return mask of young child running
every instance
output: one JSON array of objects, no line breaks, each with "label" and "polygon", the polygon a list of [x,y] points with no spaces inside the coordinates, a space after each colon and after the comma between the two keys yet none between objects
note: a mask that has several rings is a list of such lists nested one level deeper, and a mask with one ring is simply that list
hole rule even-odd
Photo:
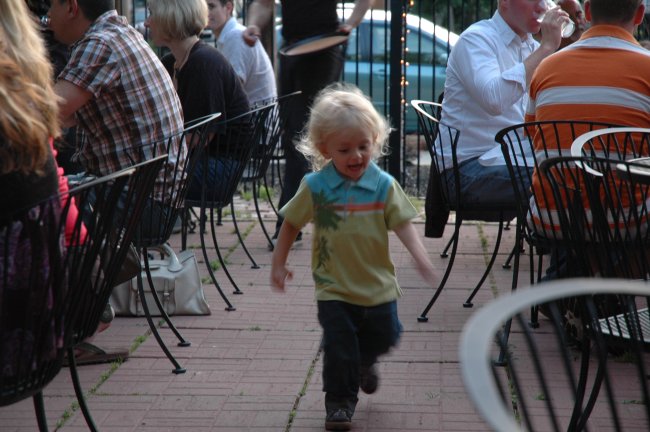
[{"label": "young child running", "polygon": [[367,394],[374,393],[379,385],[375,361],[398,342],[402,328],[398,318],[396,300],[401,294],[389,252],[388,230],[393,230],[414,258],[418,270],[429,286],[437,284],[437,278],[419,236],[410,221],[417,213],[397,181],[378,167],[372,160],[385,153],[385,145],[389,130],[388,124],[358,88],[348,85],[335,84],[324,89],[314,101],[304,137],[298,148],[311,160],[315,171],[305,176],[295,196],[281,210],[284,219],[272,259],[271,284],[275,290],[284,291],[286,279],[292,279],[292,272],[285,266],[289,251],[300,229],[313,220],[312,270],[315,283],[319,322],[323,329],[323,377],[326,413],[326,430],[350,430],[359,388]]}]

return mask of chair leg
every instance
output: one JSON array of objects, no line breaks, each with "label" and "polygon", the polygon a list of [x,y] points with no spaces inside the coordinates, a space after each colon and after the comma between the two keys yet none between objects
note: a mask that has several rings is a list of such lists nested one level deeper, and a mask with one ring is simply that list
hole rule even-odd
[{"label": "chair leg", "polygon": [[[504,223],[502,219],[499,223],[499,227],[495,244],[494,249],[489,262],[480,280],[470,295],[467,299],[463,304],[463,307],[468,308],[474,307],[472,301],[475,296],[489,274],[497,256],[499,248],[503,230]],[[517,242],[514,243],[517,245]]]},{"label": "chair leg", "polygon": [[230,302],[229,300],[222,290],[217,280],[211,265],[209,259],[205,242],[205,237],[207,217],[203,208],[199,217],[199,230],[201,247],[204,259],[208,272],[213,283],[217,289],[219,294],[226,304],[225,311],[235,311],[236,309]]},{"label": "chair leg", "polygon": [[449,249],[453,242],[453,246],[456,247],[455,242],[457,239],[457,237],[453,236],[452,237],[446,245],[440,255],[442,258],[446,258],[448,257],[448,253],[447,253]]},{"label": "chair leg", "polygon": [[[539,308],[536,304],[531,307],[531,315],[530,326],[533,328],[539,328]],[[529,255],[530,269],[531,267],[530,276],[530,285],[532,286],[534,283],[534,258],[533,254],[535,249],[531,247],[531,250]],[[538,260],[538,282],[541,277],[542,259],[543,259],[541,253]]]},{"label": "chair leg", "polygon": [[497,366],[505,366],[507,363],[507,348],[512,321],[510,318],[506,323],[503,330],[502,336],[502,343],[498,358],[493,362]]},{"label": "chair leg", "polygon": [[[219,247],[214,221],[214,209],[211,209],[210,213],[211,233],[214,246],[220,263],[227,277],[234,288],[233,294],[239,295],[243,293],[239,288],[230,273],[224,260]],[[217,210],[220,212],[220,209]]]},{"label": "chair leg", "polygon": [[[162,339],[154,322],[150,313],[146,300],[144,289],[144,284],[141,273],[140,271],[137,276],[138,290],[140,298],[145,314],[148,323],[154,337],[165,354],[174,366],[173,373],[178,374],[185,373],[186,369],[181,367],[180,365],[171,353]],[[145,266],[148,266],[148,262],[146,252],[146,248],[143,248],[143,253],[145,257]]]},{"label": "chair leg", "polygon": [[230,206],[231,208],[231,215],[236,235],[245,253],[251,262],[251,269],[258,269],[260,268],[250,253],[248,249],[245,244],[244,240],[241,235],[238,225],[237,220],[235,213],[234,200],[231,200]]},{"label": "chair leg", "polygon": [[[271,198],[270,194],[267,194],[267,200],[272,209],[276,216],[277,218],[278,214],[278,211],[275,205],[274,205],[272,197]],[[266,173],[263,178],[264,182],[264,185],[267,191],[269,190],[268,181],[267,183]]]},{"label": "chair leg", "polygon": [[[507,362],[506,360],[507,356],[507,348],[509,337],[512,321],[510,318],[506,323],[503,330],[501,347],[498,358],[494,361],[496,366],[505,366]],[[513,276],[511,286],[511,292],[515,292],[518,285],[518,271],[521,252],[521,249],[518,248],[515,254],[514,259],[515,271],[513,271]],[[522,239],[522,231],[523,227],[517,222],[515,244],[517,247]]]},{"label": "chair leg", "polygon": [[186,347],[192,344],[188,341],[184,339],[184,338],[177,329],[172,322],[169,316],[166,312],[162,303],[157,295],[150,270],[148,256],[146,248],[143,248],[143,253],[145,265],[145,271],[147,275],[147,280],[155,303],[162,317],[165,321],[168,326],[172,331],[179,341],[178,346],[182,347]]},{"label": "chair leg", "polygon": [[[260,211],[258,197],[257,195],[259,190],[259,186],[257,183],[258,180],[255,180],[252,187],[253,191],[253,198],[256,212],[258,220],[260,224],[262,230],[269,244],[269,248],[273,249],[273,245],[271,237],[266,229],[265,224]],[[271,201],[269,197],[269,202]],[[267,190],[268,192],[268,187]]]},{"label": "chair leg", "polygon": [[192,207],[184,207],[181,211],[182,226],[181,229],[181,250],[186,250],[187,246],[187,237],[188,233],[195,233],[196,226],[196,222],[191,218],[193,217],[198,218]]},{"label": "chair leg", "polygon": [[453,235],[446,247],[453,244],[451,255],[444,275],[435,293],[423,311],[417,319],[420,322],[428,322],[427,314],[439,296],[449,277],[453,266],[457,250],[460,227],[462,223],[461,219],[457,217]]},{"label": "chair leg", "polygon": [[33,395],[32,400],[33,398],[34,407],[37,420],[38,426],[40,432],[47,432],[48,430],[46,415],[45,411],[44,402],[42,391],[41,391]]},{"label": "chair leg", "polygon": [[67,348],[67,354],[71,378],[75,392],[76,397],[85,420],[90,431],[97,432],[98,430],[95,424],[86,401],[80,381],[74,354],[74,347]]}]

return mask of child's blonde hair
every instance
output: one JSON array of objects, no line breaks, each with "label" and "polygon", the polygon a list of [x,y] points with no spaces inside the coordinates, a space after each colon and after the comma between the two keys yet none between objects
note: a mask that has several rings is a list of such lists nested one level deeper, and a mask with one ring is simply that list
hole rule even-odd
[{"label": "child's blonde hair", "polygon": [[390,130],[387,120],[376,110],[372,103],[362,92],[358,87],[350,84],[334,83],[321,90],[317,95],[311,107],[309,120],[306,125],[300,142],[297,148],[311,163],[313,170],[320,170],[328,160],[322,155],[320,148],[325,142],[329,135],[346,129],[363,130],[370,132],[373,138],[373,145],[372,154],[374,159],[387,154],[387,140]]}]

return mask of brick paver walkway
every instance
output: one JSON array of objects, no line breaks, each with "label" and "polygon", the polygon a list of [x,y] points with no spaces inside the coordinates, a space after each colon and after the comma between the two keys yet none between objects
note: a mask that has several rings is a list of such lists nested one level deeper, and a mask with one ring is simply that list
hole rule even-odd
[{"label": "brick paver walkway", "polygon": [[[240,221],[243,231],[250,229],[246,242],[261,268],[253,270],[240,248],[235,248],[228,257],[229,266],[244,294],[234,296],[222,270],[216,274],[237,310],[227,313],[213,285],[204,286],[212,311],[212,316],[173,317],[173,321],[192,345],[186,348],[177,347],[172,334],[165,328],[162,333],[174,354],[188,371],[184,375],[171,374],[172,367],[152,337],[144,318],[117,318],[111,328],[97,337],[96,343],[104,348],[134,347],[130,359],[122,364],[84,366],[80,368],[81,378],[95,420],[101,431],[220,431],[277,431],[306,432],[323,430],[324,412],[321,385],[320,330],[317,320],[309,265],[311,233],[307,230],[302,244],[296,247],[289,260],[296,275],[285,294],[272,293],[267,282],[271,255],[256,219],[247,217],[248,207],[244,202]],[[429,314],[429,323],[418,323],[416,318],[433,293],[432,287],[424,287],[406,251],[396,237],[391,237],[391,248],[405,294],[399,303],[399,312],[405,330],[399,347],[380,361],[381,384],[379,391],[371,396],[362,394],[353,423],[353,431],[483,431],[487,429],[470,402],[461,383],[457,347],[462,326],[473,311],[461,306],[485,267],[486,255],[483,250],[493,244],[496,224],[468,225],[464,227],[455,269],[445,290]],[[76,405],[68,370],[64,369],[44,391],[49,430],[84,431],[88,428]],[[475,299],[476,309],[510,287],[511,272],[500,267],[513,243],[514,229],[506,233],[502,250],[491,276]],[[31,398],[11,406],[0,408],[0,431],[37,431]],[[442,274],[446,261],[438,256],[453,228],[449,226],[444,239],[424,239],[432,260]],[[236,243],[229,220],[218,230],[225,252]],[[174,236],[173,245],[180,246],[180,236]],[[207,276],[198,253],[203,277]],[[199,245],[195,235],[189,245]],[[521,273],[524,281],[528,270],[524,268]],[[269,217],[269,228],[275,222]]]}]

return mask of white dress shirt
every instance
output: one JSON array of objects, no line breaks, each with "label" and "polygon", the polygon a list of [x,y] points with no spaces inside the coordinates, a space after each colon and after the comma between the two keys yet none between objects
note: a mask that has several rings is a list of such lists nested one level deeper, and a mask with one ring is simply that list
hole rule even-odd
[{"label": "white dress shirt", "polygon": [[[451,52],[448,62],[442,113],[442,123],[455,127],[460,133],[457,149],[458,163],[479,156],[495,147],[495,134],[503,128],[523,121],[527,102],[526,72],[523,61],[540,45],[529,35],[523,40],[517,35],[496,11],[492,18],[477,22],[464,31]],[[443,140],[449,136],[442,134],[446,167],[451,167],[451,156],[450,143]]]},{"label": "white dress shirt", "polygon": [[274,98],[277,94],[274,70],[267,54],[259,40],[252,48],[246,45],[241,35],[245,27],[237,22],[232,16],[226,23],[217,41],[217,49],[226,57],[241,80],[251,105]]}]

